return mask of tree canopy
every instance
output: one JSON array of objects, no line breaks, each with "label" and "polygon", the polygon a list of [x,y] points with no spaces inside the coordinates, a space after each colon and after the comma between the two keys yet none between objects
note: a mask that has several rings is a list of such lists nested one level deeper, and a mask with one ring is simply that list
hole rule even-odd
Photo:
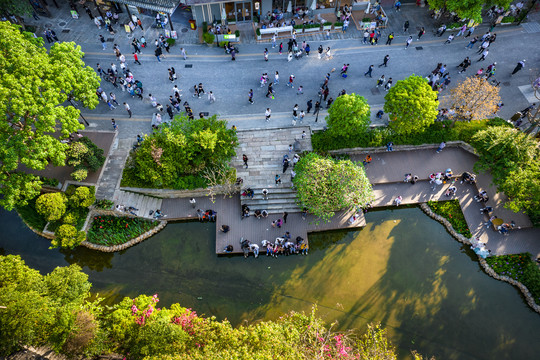
[{"label": "tree canopy", "polygon": [[490,127],[473,135],[472,143],[479,155],[479,160],[475,166],[479,170],[489,170],[493,177],[493,181],[499,190],[505,193],[510,199],[504,206],[516,212],[524,209],[535,225],[540,225],[540,152],[536,139],[515,129],[497,126],[499,127]]},{"label": "tree canopy", "polygon": [[0,337],[0,355],[9,355],[25,346],[51,346],[55,351],[70,355],[69,358],[91,358],[114,353],[136,360],[189,359],[293,359],[352,358],[362,360],[396,360],[395,350],[386,337],[386,332],[378,324],[369,324],[365,334],[358,334],[352,331],[335,332],[317,316],[315,307],[309,314],[292,312],[284,315],[275,321],[262,321],[233,328],[227,320],[217,321],[214,317],[204,318],[194,311],[173,303],[169,308],[160,306],[158,295],[150,296],[142,295],[132,299],[127,297],[106,311],[99,301],[88,303],[90,284],[79,266],[59,267],[46,275],[42,275],[36,270],[29,268],[19,256],[0,256],[0,304],[6,308],[0,309],[0,333],[10,335]]},{"label": "tree canopy", "polygon": [[218,120],[215,115],[211,117],[193,120],[185,116],[177,116],[170,125],[164,124],[151,135],[147,135],[139,148],[133,152],[127,167],[124,172],[124,177],[136,178],[142,186],[163,187],[174,187],[179,178],[185,175],[199,174],[204,168],[221,165],[235,155],[235,149],[238,143],[235,130],[228,128],[226,120]]},{"label": "tree canopy", "polygon": [[494,5],[501,6],[507,9],[512,0],[440,0],[430,0],[429,3],[430,9],[435,10],[446,10],[457,15],[460,19],[473,19],[477,22],[482,22],[481,12],[484,7],[490,7]]},{"label": "tree canopy", "polygon": [[398,81],[395,86],[391,88],[385,97],[385,102],[384,109],[389,115],[390,122],[388,126],[398,134],[406,134],[420,132],[433,123],[437,115],[439,103],[437,99],[437,94],[429,85],[425,79],[419,76],[413,75],[405,79]]},{"label": "tree canopy", "polygon": [[19,0],[0,0],[0,14],[5,15],[9,15],[22,16],[32,14],[33,9],[29,1]]},{"label": "tree canopy", "polygon": [[369,106],[365,98],[359,95],[353,93],[351,94],[347,94],[337,97],[328,110],[328,115],[326,119],[328,128],[327,132],[328,132],[330,136],[339,136],[347,138],[352,137],[356,134],[364,132],[368,129],[371,122],[370,117],[371,115]]},{"label": "tree canopy", "polygon": [[363,167],[357,165],[349,160],[338,160],[327,157],[323,157],[315,153],[309,153],[298,161],[295,167],[296,175],[294,179],[294,184],[297,189],[297,201],[300,206],[305,207],[313,214],[323,219],[328,220],[334,215],[335,211],[362,207],[373,200],[373,194],[372,187],[366,175]]},{"label": "tree canopy", "polygon": [[38,195],[42,182],[35,176],[18,170],[21,164],[31,169],[42,170],[50,163],[63,167],[66,157],[65,152],[68,146],[59,141],[84,127],[78,121],[80,111],[64,103],[69,99],[80,101],[84,107],[94,108],[99,102],[94,92],[99,85],[99,79],[94,70],[83,63],[81,48],[73,43],[55,43],[48,54],[41,41],[37,41],[30,33],[21,32],[18,27],[7,22],[0,22],[0,113],[6,117],[0,124],[0,141],[1,145],[0,158],[0,205],[9,210],[16,205],[25,205],[28,200]]},{"label": "tree canopy", "polygon": [[485,119],[492,116],[497,112],[498,108],[497,104],[500,102],[499,87],[491,84],[484,78],[474,77],[469,77],[462,82],[450,91],[450,95],[444,103],[451,110],[449,117],[455,120],[464,120],[468,121]]}]

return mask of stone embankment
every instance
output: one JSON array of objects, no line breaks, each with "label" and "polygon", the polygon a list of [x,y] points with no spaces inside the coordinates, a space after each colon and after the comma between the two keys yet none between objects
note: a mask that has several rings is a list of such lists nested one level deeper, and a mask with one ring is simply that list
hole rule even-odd
[{"label": "stone embankment", "polygon": [[[490,276],[497,280],[504,281],[516,287],[521,291],[530,307],[536,312],[540,313],[540,305],[536,304],[533,297],[527,287],[520,282],[507,276],[502,276],[496,273],[488,264],[484,258],[478,256],[480,264],[485,272]],[[450,223],[447,219],[433,212],[426,203],[421,203],[420,207],[426,214],[444,225],[449,233],[460,242],[468,245],[472,245],[469,239],[462,235],[456,232]]]}]

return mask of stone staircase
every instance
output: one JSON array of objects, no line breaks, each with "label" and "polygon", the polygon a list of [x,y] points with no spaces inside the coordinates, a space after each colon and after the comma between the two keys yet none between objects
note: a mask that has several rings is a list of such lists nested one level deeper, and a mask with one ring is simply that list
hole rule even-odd
[{"label": "stone staircase", "polygon": [[161,208],[162,203],[162,199],[126,191],[118,190],[114,193],[113,200],[115,205],[123,205],[127,207],[133,207],[138,209],[137,215],[148,219],[152,219],[152,215],[149,215],[150,210],[154,211]]},{"label": "stone staircase", "polygon": [[243,197],[242,196],[241,203],[249,206],[251,215],[256,210],[267,210],[269,214],[280,214],[285,211],[289,213],[301,212],[302,210],[296,203],[296,191],[286,186],[281,185],[276,187],[268,188],[267,187],[268,193],[267,199],[264,199],[262,193],[262,188],[252,188],[255,194],[253,198]]},{"label": "stone staircase", "polygon": [[[237,176],[243,178],[243,189],[250,187],[255,193],[253,199],[242,197],[240,202],[249,206],[252,212],[257,209],[266,210],[270,213],[295,212],[302,211],[296,204],[296,192],[292,189],[291,174],[292,165],[283,173],[282,161],[285,154],[291,159],[297,153],[307,150],[312,150],[310,136],[310,128],[306,126],[299,126],[294,128],[238,131],[239,147],[237,151],[237,157],[230,163],[237,169]],[[242,157],[243,153],[249,157],[247,170],[243,164]],[[265,187],[269,192],[268,200],[263,200],[262,191]],[[275,185],[275,174],[281,175],[281,185]],[[290,143],[294,146],[296,151],[289,151]],[[306,138],[302,139],[303,130],[306,134]]]}]

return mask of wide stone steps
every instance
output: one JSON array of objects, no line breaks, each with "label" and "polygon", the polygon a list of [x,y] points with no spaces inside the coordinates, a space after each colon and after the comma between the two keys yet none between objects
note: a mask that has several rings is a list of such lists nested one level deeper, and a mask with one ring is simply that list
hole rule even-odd
[{"label": "wide stone steps", "polygon": [[280,214],[285,211],[291,213],[303,211],[296,203],[296,192],[289,187],[277,187],[275,188],[268,188],[268,198],[264,200],[262,193],[262,188],[252,188],[255,194],[254,194],[253,198],[245,197],[241,197],[241,204],[246,205],[250,208],[250,212],[252,215],[255,210],[266,210],[271,214]]},{"label": "wide stone steps", "polygon": [[118,190],[114,193],[113,201],[115,202],[115,206],[118,205],[123,205],[126,207],[133,207],[138,209],[137,215],[146,218],[151,219],[153,215],[149,215],[150,210],[154,211],[158,209],[161,209],[162,199],[126,191]]}]

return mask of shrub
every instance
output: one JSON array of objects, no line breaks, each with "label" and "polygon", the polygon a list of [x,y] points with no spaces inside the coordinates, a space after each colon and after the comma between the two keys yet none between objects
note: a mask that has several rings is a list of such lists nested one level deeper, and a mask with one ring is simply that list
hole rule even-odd
[{"label": "shrub", "polygon": [[42,215],[37,212],[36,207],[36,202],[37,198],[29,200],[27,205],[23,206],[18,206],[16,209],[17,212],[24,221],[26,223],[32,228],[38,231],[42,231],[47,223],[47,221]]},{"label": "shrub", "polygon": [[296,24],[298,25],[294,25],[293,28],[296,29],[302,29],[305,27],[301,24]]},{"label": "shrub", "polygon": [[88,153],[86,155],[84,159],[89,170],[95,172],[103,165],[105,161],[104,150],[95,145],[88,137],[83,137],[78,141],[85,144],[88,149]]},{"label": "shrub", "polygon": [[59,182],[57,179],[44,177],[40,176],[42,177],[39,177],[43,184],[44,185],[52,187],[54,187],[58,186]]},{"label": "shrub", "polygon": [[223,47],[227,45],[228,41],[223,41],[219,42],[219,47]]},{"label": "shrub", "polygon": [[257,36],[261,36],[260,28],[257,28],[256,31]]},{"label": "shrub", "polygon": [[153,221],[141,218],[136,218],[116,216],[94,216],[91,226],[87,233],[88,241],[92,243],[110,246],[122,244],[130,240],[139,236],[157,226],[160,223],[157,221]]},{"label": "shrub", "polygon": [[74,225],[76,224],[78,220],[78,216],[77,212],[72,211],[67,211],[62,219],[62,222],[65,224]]},{"label": "shrub", "polygon": [[214,34],[207,32],[203,34],[203,38],[204,42],[210,45],[211,44],[214,42],[215,36]]},{"label": "shrub", "polygon": [[78,141],[76,142],[72,142],[66,151],[66,164],[70,166],[76,167],[81,164],[84,160],[85,156],[89,151],[88,147],[82,142]]},{"label": "shrub", "polygon": [[36,202],[36,208],[37,212],[43,216],[47,221],[51,221],[58,220],[63,216],[66,210],[66,206],[67,200],[66,196],[60,192],[54,193],[47,193],[39,196]]},{"label": "shrub", "polygon": [[81,186],[76,188],[73,194],[69,198],[69,205],[75,207],[82,207],[86,208],[90,206],[95,202],[95,198],[94,191],[89,188],[84,186]]},{"label": "shrub", "polygon": [[362,22],[371,22],[371,18],[367,17],[364,17],[362,20]]},{"label": "shrub", "polygon": [[343,22],[335,22],[334,24],[334,28],[335,27],[343,26]]},{"label": "shrub", "polygon": [[78,181],[82,181],[86,179],[88,175],[88,170],[85,168],[83,168],[79,167],[79,168],[70,174],[73,180]]},{"label": "shrub", "polygon": [[73,225],[66,224],[59,226],[55,233],[55,239],[51,240],[52,248],[60,247],[63,248],[73,248],[79,245],[83,241],[85,240],[86,234],[82,231],[78,231]]},{"label": "shrub", "polygon": [[235,35],[237,39],[240,38],[240,32],[241,31],[237,30],[235,31]]},{"label": "shrub", "polygon": [[206,180],[200,176],[196,175],[186,175],[188,176],[184,176],[177,179],[173,186],[174,189],[181,190],[187,189],[188,190],[196,189],[201,188],[205,188],[208,186]]},{"label": "shrub", "polygon": [[507,16],[502,19],[501,23],[512,23],[516,21],[515,17],[511,16]]},{"label": "shrub", "polygon": [[100,200],[96,200],[95,205],[96,208],[101,209],[108,210],[112,208],[113,205],[114,207],[114,201],[113,201],[106,199],[98,199]]},{"label": "shrub", "polygon": [[450,200],[448,201],[428,201],[428,205],[432,211],[448,220],[456,232],[468,238],[473,237],[468,227],[468,225],[465,219],[458,200]]},{"label": "shrub", "polygon": [[167,38],[166,42],[171,46],[174,46],[176,41],[175,39],[171,38]]}]

